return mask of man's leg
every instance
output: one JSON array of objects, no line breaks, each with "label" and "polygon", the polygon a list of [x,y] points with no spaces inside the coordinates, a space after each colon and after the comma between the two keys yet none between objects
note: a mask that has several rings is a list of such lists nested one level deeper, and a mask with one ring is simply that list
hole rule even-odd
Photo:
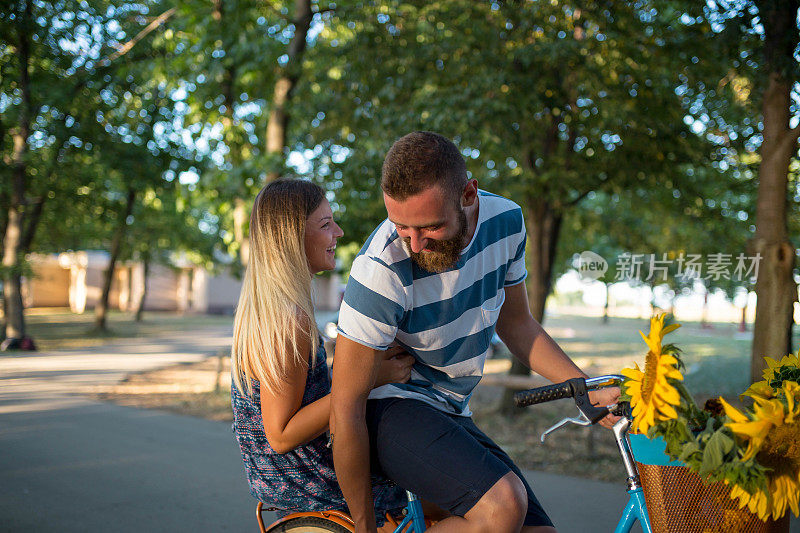
[{"label": "man's leg", "polygon": [[523,485],[528,497],[528,508],[521,533],[555,533],[555,529],[546,514],[520,469],[515,464],[511,458],[490,438],[477,427],[471,418],[459,417],[456,421],[463,427],[482,445],[498,459],[508,466],[510,470],[514,473]]},{"label": "man's leg", "polygon": [[[422,402],[403,399],[388,399],[368,401],[368,422],[373,459],[373,468],[382,472],[403,487],[451,512],[454,516],[437,523],[430,531],[437,532],[457,531],[462,532],[519,532],[529,507],[525,485],[507,465],[495,456],[456,421],[462,417],[448,415]],[[540,525],[551,525],[544,513]]]}]

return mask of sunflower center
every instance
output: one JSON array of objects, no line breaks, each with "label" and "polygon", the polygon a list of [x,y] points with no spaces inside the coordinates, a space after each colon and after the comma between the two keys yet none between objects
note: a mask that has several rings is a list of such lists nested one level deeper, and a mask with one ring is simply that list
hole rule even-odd
[{"label": "sunflower center", "polygon": [[651,351],[648,351],[646,357],[644,374],[642,379],[641,392],[643,400],[646,404],[649,404],[651,400],[651,396],[655,388],[657,382],[659,357]]},{"label": "sunflower center", "polygon": [[796,422],[775,427],[770,430],[756,457],[757,461],[762,465],[770,469],[776,474],[787,474],[795,477],[800,470],[800,423]]}]

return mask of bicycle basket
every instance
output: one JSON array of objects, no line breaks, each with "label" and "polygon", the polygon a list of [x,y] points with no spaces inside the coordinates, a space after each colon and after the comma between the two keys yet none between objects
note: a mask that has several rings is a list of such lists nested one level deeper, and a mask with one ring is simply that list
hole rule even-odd
[{"label": "bicycle basket", "polygon": [[[669,460],[663,452],[665,445],[664,440],[641,442],[641,435],[631,435],[631,442],[636,459],[636,464],[644,491],[645,499],[653,533],[776,533],[789,531],[788,513],[782,520],[764,522],[746,508],[739,510],[738,501],[731,499],[729,487],[720,482],[705,484],[699,475],[681,463]],[[653,450],[643,451],[641,446],[654,446],[664,459],[659,460]]]}]

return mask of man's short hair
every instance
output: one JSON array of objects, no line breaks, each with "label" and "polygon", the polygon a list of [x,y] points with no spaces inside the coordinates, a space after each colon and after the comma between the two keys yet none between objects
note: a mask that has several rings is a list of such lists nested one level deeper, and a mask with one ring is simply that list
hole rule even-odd
[{"label": "man's short hair", "polygon": [[417,131],[408,134],[395,141],[387,154],[382,168],[381,187],[385,194],[396,200],[401,201],[413,196],[434,185],[438,185],[448,196],[452,196],[457,203],[467,183],[466,164],[457,147],[447,138],[436,133],[424,131]]}]

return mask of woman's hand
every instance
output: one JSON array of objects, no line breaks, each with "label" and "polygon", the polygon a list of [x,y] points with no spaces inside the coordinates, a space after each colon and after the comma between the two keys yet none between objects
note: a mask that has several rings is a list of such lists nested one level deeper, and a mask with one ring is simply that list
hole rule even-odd
[{"label": "woman's hand", "polygon": [[404,383],[409,380],[412,366],[415,361],[414,357],[406,352],[402,347],[395,345],[390,347],[384,352],[375,384],[375,388],[390,383]]}]

